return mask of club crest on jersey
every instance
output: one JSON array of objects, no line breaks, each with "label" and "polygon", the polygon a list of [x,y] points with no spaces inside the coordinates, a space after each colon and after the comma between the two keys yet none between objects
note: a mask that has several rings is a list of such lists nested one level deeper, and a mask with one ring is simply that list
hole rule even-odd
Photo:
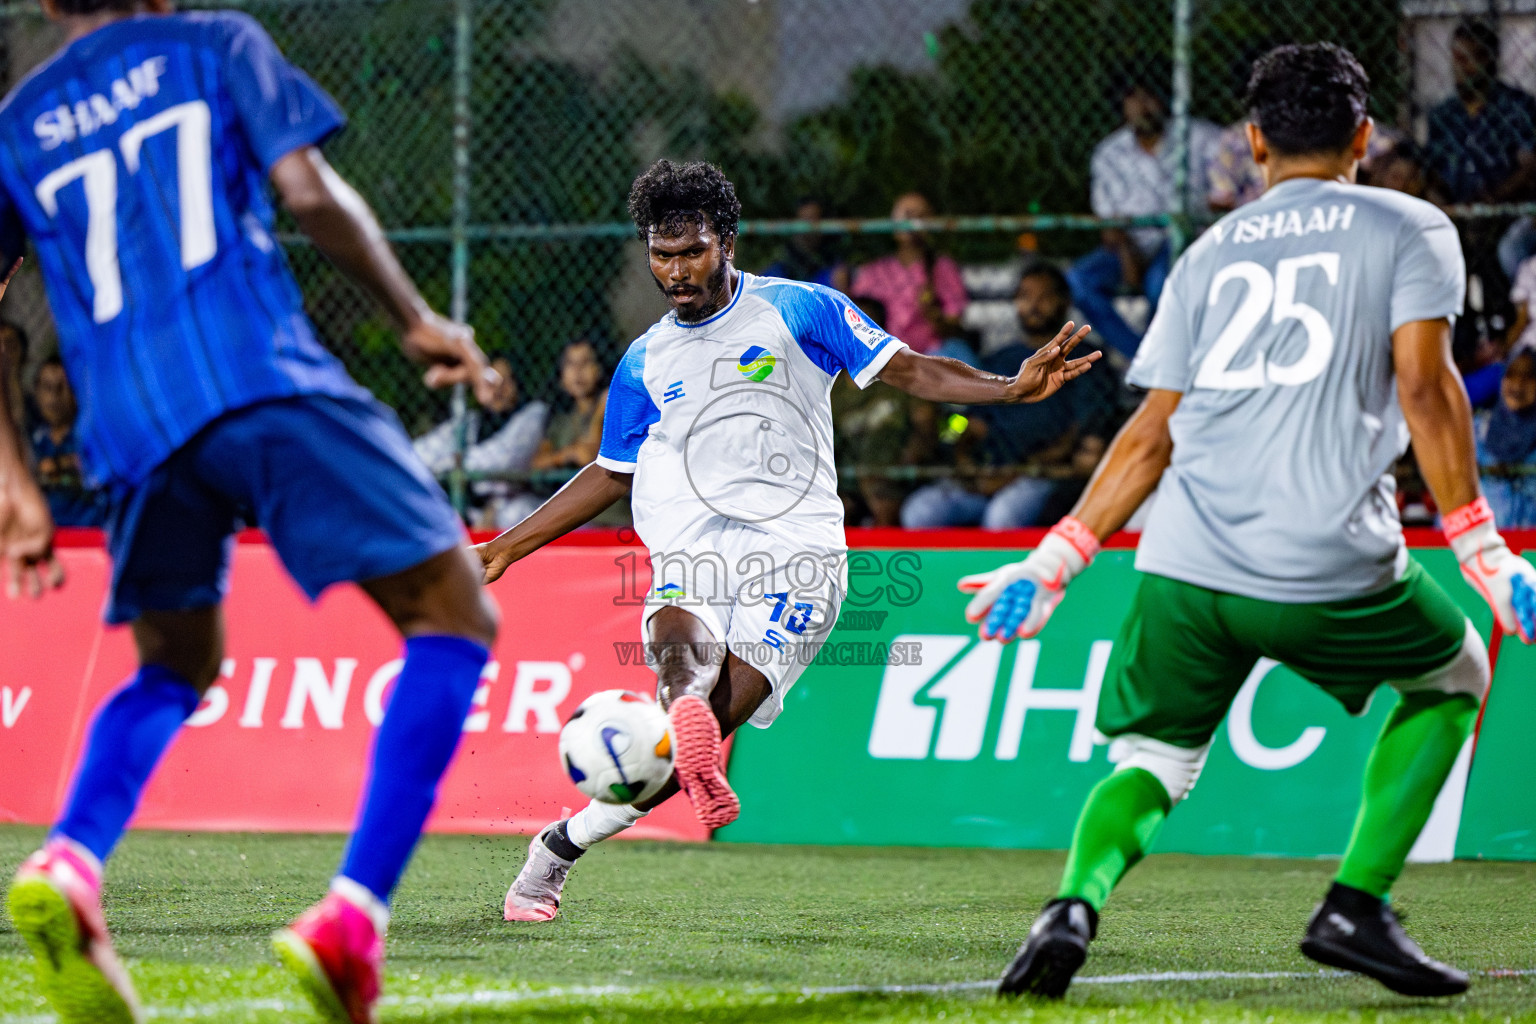
[{"label": "club crest on jersey", "polygon": [[776,357],[761,346],[752,346],[741,355],[738,361],[738,367],[743,376],[754,382],[764,381],[773,373],[777,362]]},{"label": "club crest on jersey", "polygon": [[844,318],[848,325],[870,349],[878,349],[886,339],[885,334],[864,318],[858,310],[851,305],[844,306]]},{"label": "club crest on jersey", "polygon": [[655,587],[655,593],[658,598],[662,600],[679,600],[684,599],[686,595],[684,589],[680,585],[673,583],[664,583]]}]

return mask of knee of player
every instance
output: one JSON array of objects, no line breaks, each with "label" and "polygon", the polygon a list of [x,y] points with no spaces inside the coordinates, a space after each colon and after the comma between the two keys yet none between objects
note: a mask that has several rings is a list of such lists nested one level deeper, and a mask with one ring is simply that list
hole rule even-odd
[{"label": "knee of player", "polygon": [[437,614],[427,611],[425,616],[438,622],[433,631],[459,636],[477,643],[489,649],[494,647],[501,624],[501,613],[498,605],[483,588],[477,588],[472,600],[444,602],[449,606]]},{"label": "knee of player", "polygon": [[676,660],[669,663],[655,663],[658,678],[657,693],[659,703],[668,709],[674,701],[690,693],[709,701],[717,681],[718,669],[690,658],[686,661]]},{"label": "knee of player", "polygon": [[1118,772],[1138,768],[1154,776],[1163,786],[1168,795],[1171,806],[1176,806],[1192,791],[1203,769],[1210,747],[1209,742],[1197,748],[1181,747],[1140,735],[1128,735],[1113,739],[1108,756]]},{"label": "knee of player", "polygon": [[1441,667],[1410,680],[1395,681],[1391,685],[1401,693],[1435,692],[1454,695],[1466,695],[1480,704],[1487,692],[1491,681],[1491,667],[1487,647],[1471,622],[1467,620],[1462,645],[1454,657]]},{"label": "knee of player", "polygon": [[221,673],[225,650],[222,628],[195,615],[185,616],[178,614],[163,616],[155,614],[142,617],[134,624],[135,642],[140,665],[160,668],[192,687],[201,696],[217,681]]},{"label": "knee of player", "polygon": [[192,668],[190,672],[183,673],[187,680],[200,696],[204,695],[219,678],[223,659],[223,653],[222,648],[212,654],[210,659]]},{"label": "knee of player", "polygon": [[466,625],[473,631],[467,635],[489,649],[493,647],[499,633],[502,617],[499,607],[487,592],[481,591],[476,604],[477,613],[471,616],[474,621]]}]

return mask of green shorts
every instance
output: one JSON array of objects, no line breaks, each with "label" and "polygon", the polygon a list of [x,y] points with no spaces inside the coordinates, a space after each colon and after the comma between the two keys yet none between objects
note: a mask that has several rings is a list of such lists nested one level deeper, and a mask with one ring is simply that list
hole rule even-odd
[{"label": "green shorts", "polygon": [[1462,650],[1468,622],[1462,611],[1417,562],[1411,560],[1403,578],[1383,591],[1342,601],[1287,604],[1224,593],[1157,575],[1144,574],[1113,650],[1097,709],[1097,729],[1108,737],[1134,733],[1187,749],[1207,744],[1257,661],[1263,656],[1281,662],[1337,699],[1352,715],[1362,712],[1372,692],[1383,682],[1414,679],[1446,666]]}]

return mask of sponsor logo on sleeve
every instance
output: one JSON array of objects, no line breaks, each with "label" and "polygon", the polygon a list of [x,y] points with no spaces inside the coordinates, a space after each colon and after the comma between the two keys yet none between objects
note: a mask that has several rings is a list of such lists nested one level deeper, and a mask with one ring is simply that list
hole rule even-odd
[{"label": "sponsor logo on sleeve", "polygon": [[877,328],[865,319],[858,310],[851,305],[846,305],[844,309],[844,318],[850,328],[870,350],[879,350],[889,339],[889,335]]}]

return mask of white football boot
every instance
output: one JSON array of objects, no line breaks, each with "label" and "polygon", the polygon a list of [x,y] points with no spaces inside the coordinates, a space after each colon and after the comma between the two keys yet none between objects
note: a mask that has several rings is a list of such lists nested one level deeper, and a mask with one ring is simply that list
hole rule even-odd
[{"label": "white football boot", "polygon": [[558,914],[561,893],[569,871],[574,862],[557,856],[544,844],[544,836],[560,822],[555,822],[541,830],[531,841],[526,861],[507,893],[504,906],[504,920],[541,922],[550,920]]}]

